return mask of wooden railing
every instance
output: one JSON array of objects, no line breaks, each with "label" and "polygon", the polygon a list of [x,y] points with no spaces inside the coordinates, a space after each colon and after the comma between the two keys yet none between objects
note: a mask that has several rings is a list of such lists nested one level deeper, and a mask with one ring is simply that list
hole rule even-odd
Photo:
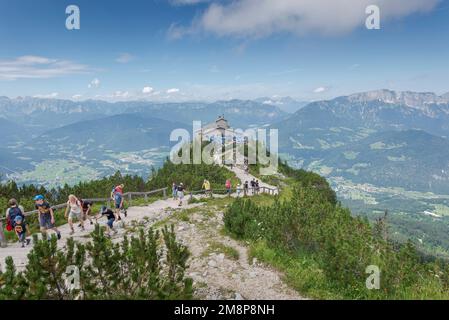
[{"label": "wooden railing", "polygon": [[[235,188],[231,189],[231,192],[238,192],[238,191],[245,196],[249,194],[253,195],[256,194],[260,194],[265,193],[270,195],[274,195],[279,194],[279,188],[273,188],[265,187],[253,188],[251,187],[246,190],[245,188],[237,189]],[[193,191],[187,192],[190,196],[190,199],[192,199],[194,195],[201,194],[205,194],[209,192],[211,194],[225,194],[227,193],[227,189],[212,189],[208,191],[204,190]]]},{"label": "wooden railing", "polygon": [[[128,200],[129,205],[131,206],[132,204],[132,198],[133,196],[144,197],[145,201],[147,201],[149,196],[153,194],[161,193],[162,191],[163,197],[165,200],[167,197],[167,189],[169,188],[162,188],[160,189],[154,190],[147,192],[128,192],[123,194],[123,197]],[[110,207],[113,200],[114,199],[108,198],[91,198],[89,199],[83,199],[83,201],[87,201],[95,203],[96,202],[100,202],[107,203],[108,207]],[[58,209],[62,209],[66,207],[68,203],[63,203],[65,204],[60,204],[52,206],[51,208],[55,210]],[[34,210],[32,211],[28,211],[23,214],[27,216],[38,213],[38,210]],[[0,218],[0,221],[4,221],[6,218],[4,218],[6,217]]]},{"label": "wooden railing", "polygon": [[[155,194],[162,192],[164,199],[167,199],[167,192],[168,188],[162,188],[160,189],[154,190],[147,192],[128,192],[123,194],[124,198],[127,199],[129,206],[132,206],[133,197],[143,197],[147,202],[149,196]],[[253,194],[251,195],[265,193],[270,195],[274,195],[279,194],[279,189],[260,186],[262,187],[256,188],[252,188],[246,189],[242,188],[237,190],[236,188],[231,189],[231,192],[239,192],[244,195]],[[190,191],[185,192],[190,195],[190,199],[193,199],[193,196],[199,194],[205,194],[209,191],[211,195],[219,193],[226,194],[228,190],[226,189],[212,189],[208,191],[204,190]],[[113,199],[109,198],[92,198],[90,199],[83,199],[83,201],[89,201],[94,203],[99,202],[107,203],[109,208]],[[0,219],[0,246],[6,244],[6,240],[3,231],[3,223],[1,223],[7,219],[4,217]],[[67,203],[52,206],[53,210],[66,208]],[[29,216],[38,213],[38,210],[31,211],[25,212],[25,216]]]},{"label": "wooden railing", "polygon": [[[132,200],[133,196],[136,197],[144,197],[145,201],[147,201],[149,196],[155,194],[162,192],[164,199],[167,199],[167,188],[163,188],[159,189],[146,192],[128,192],[123,195],[128,200],[130,207],[132,204]],[[0,220],[0,247],[6,247],[6,239],[3,230],[3,223],[6,219],[6,217],[2,217]],[[109,208],[113,199],[109,198],[92,198],[90,199],[83,199],[83,201],[98,202],[103,202],[107,204]],[[51,207],[53,209],[62,209],[66,207],[67,203],[59,204]],[[29,216],[38,212],[38,210],[29,211],[24,213],[25,216]]]}]

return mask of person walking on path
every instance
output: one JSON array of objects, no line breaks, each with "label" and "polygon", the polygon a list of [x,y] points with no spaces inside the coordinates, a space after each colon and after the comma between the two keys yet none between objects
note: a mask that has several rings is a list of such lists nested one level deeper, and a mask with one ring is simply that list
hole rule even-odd
[{"label": "person walking on path", "polygon": [[252,192],[252,195],[256,194],[255,193],[255,179],[252,179],[250,183],[251,188]]},{"label": "person walking on path", "polygon": [[184,197],[184,193],[185,189],[183,183],[180,183],[180,184],[177,189],[177,196],[179,199],[180,200],[178,206],[182,207]]},{"label": "person walking on path", "polygon": [[115,210],[116,214],[119,218],[119,220],[121,219],[120,214],[123,210],[123,212],[126,218],[127,216],[127,212],[128,211],[124,210],[123,203],[124,205],[124,199],[123,194],[124,184],[120,184],[112,189],[111,194],[111,199],[114,201],[115,205]]},{"label": "person walking on path", "polygon": [[113,222],[118,221],[118,217],[115,212],[105,206],[102,206],[98,215],[95,217],[97,222],[101,217],[106,216],[107,220],[106,226],[107,228],[107,234],[110,238],[111,237],[111,233],[112,231],[115,235],[117,232],[113,227]]},{"label": "person walking on path", "polygon": [[84,225],[84,221],[82,217],[83,210],[81,202],[78,199],[75,195],[69,195],[69,196],[66,209],[64,215],[67,220],[68,218],[68,223],[71,229],[70,235],[73,235],[75,232],[73,225],[73,220],[76,219],[80,222],[82,232],[83,231],[85,230]]},{"label": "person walking on path", "polygon": [[257,195],[258,195],[260,190],[259,182],[257,179],[255,182],[255,190]]},{"label": "person walking on path", "polygon": [[230,179],[227,179],[225,184],[226,190],[227,195],[230,197],[231,195],[231,190],[232,186],[231,181]]},{"label": "person walking on path", "polygon": [[206,178],[203,183],[202,187],[205,191],[205,195],[208,196],[212,196],[211,187],[210,183]]},{"label": "person walking on path", "polygon": [[38,217],[40,226],[40,230],[44,239],[49,239],[47,234],[48,230],[53,230],[56,234],[59,241],[61,238],[61,234],[55,225],[55,221],[54,212],[49,203],[45,201],[45,196],[41,195],[34,196],[35,206],[38,211]]},{"label": "person walking on path", "polygon": [[[90,201],[86,201],[82,199],[77,199],[80,201],[82,209],[82,220],[85,221],[89,220],[91,225],[93,225],[93,219],[90,215],[93,203]],[[78,226],[81,228],[82,226],[81,222]]]},{"label": "person walking on path", "polygon": [[9,207],[6,212],[6,219],[8,223],[15,232],[18,238],[19,242],[21,242],[23,247],[29,244],[31,240],[25,237],[30,236],[29,226],[26,224],[24,210],[22,206],[19,206],[16,199],[10,199],[8,203]]},{"label": "person walking on path", "polygon": [[249,185],[248,181],[245,181],[244,185],[243,189],[244,187],[244,196],[246,197],[248,195],[249,189]]},{"label": "person walking on path", "polygon": [[177,196],[178,188],[178,187],[176,183],[174,181],[172,184],[172,192],[173,200],[177,200],[178,194]]},{"label": "person walking on path", "polygon": [[237,193],[237,197],[241,197],[240,196],[242,190],[242,187],[240,183],[239,182],[236,188]]}]

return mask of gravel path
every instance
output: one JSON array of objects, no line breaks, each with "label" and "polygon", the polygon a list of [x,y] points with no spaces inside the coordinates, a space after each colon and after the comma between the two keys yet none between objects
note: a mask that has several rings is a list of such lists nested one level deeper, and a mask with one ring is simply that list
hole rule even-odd
[{"label": "gravel path", "polygon": [[[119,222],[117,226],[118,234],[114,236],[113,241],[120,241],[137,226],[148,228],[154,224],[163,222],[174,224],[178,239],[188,247],[192,254],[190,259],[187,273],[194,281],[197,297],[204,299],[303,299],[298,293],[285,285],[282,280],[282,274],[271,268],[254,261],[249,261],[247,249],[244,245],[224,235],[220,231],[223,227],[223,213],[219,208],[206,206],[202,203],[186,204],[181,208],[178,207],[178,201],[169,199],[156,201],[147,206],[128,208],[128,217],[123,219],[123,225]],[[32,248],[32,245],[22,249],[18,243],[9,243],[7,248],[0,248],[0,264],[4,270],[4,258],[12,256],[18,269],[23,269],[27,262],[27,255]],[[77,241],[84,243],[90,240],[89,234],[94,229],[94,225],[86,224],[86,230],[82,232],[78,229],[73,237],[69,235],[70,229],[67,223],[59,227],[62,235],[62,240],[58,242],[58,247],[63,249],[65,245],[65,239],[72,237]],[[234,167],[233,170],[242,182],[251,180],[255,177],[245,173],[242,169]],[[188,216],[188,221],[177,218],[182,209],[199,208]],[[276,188],[261,181],[260,187]],[[217,194],[217,198],[224,197]],[[234,252],[230,257],[229,252]],[[102,223],[106,223],[103,218]]]}]

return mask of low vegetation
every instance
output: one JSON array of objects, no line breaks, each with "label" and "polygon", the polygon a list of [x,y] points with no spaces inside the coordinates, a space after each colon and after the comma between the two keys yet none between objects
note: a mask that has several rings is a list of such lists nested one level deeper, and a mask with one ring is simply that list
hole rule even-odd
[{"label": "low vegetation", "polygon": [[71,239],[67,240],[66,250],[57,250],[57,241],[55,237],[50,241],[45,241],[34,238],[35,244],[28,256],[29,261],[24,271],[17,272],[11,257],[7,258],[5,273],[0,272],[0,300],[6,299],[15,300],[40,300],[44,299],[61,300],[84,299],[82,300],[147,299],[155,300],[162,299],[191,299],[193,290],[191,278],[185,278],[186,263],[190,253],[187,248],[177,242],[173,229],[165,228],[161,232],[150,230],[146,233],[141,229],[137,237],[126,238],[120,243],[115,244],[105,236],[98,225],[92,235],[92,241],[85,244],[78,243]]},{"label": "low vegetation", "polygon": [[[251,241],[251,255],[284,271],[287,282],[307,296],[319,298],[360,299],[434,299],[449,298],[449,269],[443,262],[427,262],[422,260],[411,243],[399,246],[389,240],[387,227],[381,218],[375,225],[370,225],[367,220],[352,216],[350,211],[336,202],[332,190],[321,183],[321,178],[314,174],[290,169],[286,173],[295,180],[291,198],[277,201],[271,205],[260,205],[250,199],[238,199],[228,208],[224,216],[225,226],[228,232],[238,239]],[[378,266],[381,272],[380,290],[366,288],[366,279],[370,276],[366,272],[367,267],[372,265]]]}]

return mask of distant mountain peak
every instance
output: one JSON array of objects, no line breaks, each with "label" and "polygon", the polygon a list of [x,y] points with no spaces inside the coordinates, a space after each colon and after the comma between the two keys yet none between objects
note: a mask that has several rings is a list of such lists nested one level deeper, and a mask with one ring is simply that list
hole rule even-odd
[{"label": "distant mountain peak", "polygon": [[449,94],[441,96],[431,92],[423,92],[401,91],[396,91],[385,89],[377,90],[354,94],[348,96],[348,99],[353,102],[359,102],[380,101],[391,104],[398,104],[418,108],[422,108],[428,105],[434,104],[449,103]]}]

